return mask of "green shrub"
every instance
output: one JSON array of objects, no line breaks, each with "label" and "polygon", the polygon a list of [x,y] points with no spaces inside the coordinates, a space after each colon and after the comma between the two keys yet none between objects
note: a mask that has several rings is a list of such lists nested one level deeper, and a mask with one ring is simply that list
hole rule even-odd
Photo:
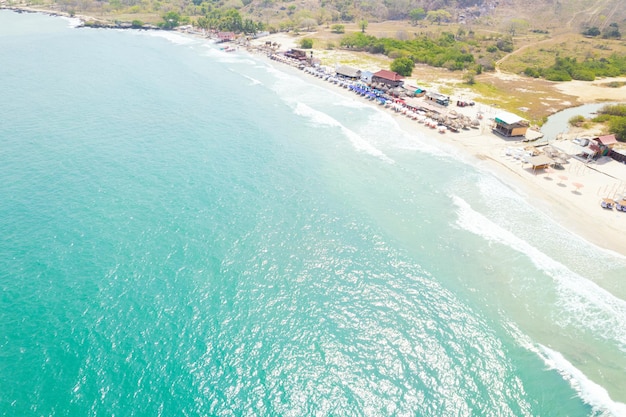
[{"label": "green shrub", "polygon": [[345,33],[345,26],[341,24],[336,24],[331,27],[331,31],[334,33],[341,34]]},{"label": "green shrub", "polygon": [[307,38],[302,38],[300,41],[300,47],[304,49],[311,49],[313,46],[313,39]]},{"label": "green shrub", "polygon": [[606,122],[610,120],[612,116],[607,114],[599,114],[593,118],[593,122],[598,123],[602,123]]},{"label": "green shrub", "polygon": [[568,123],[572,126],[580,127],[585,121],[585,120],[584,116],[580,115],[578,115],[571,117],[568,121]]},{"label": "green shrub", "polygon": [[571,75],[572,79],[586,81],[594,81],[595,79],[595,75],[591,70],[587,70],[578,68],[571,71]]},{"label": "green shrub", "polygon": [[535,68],[528,67],[524,70],[524,74],[530,77],[537,78],[541,77],[541,72],[539,69]]},{"label": "green shrub", "polygon": [[609,121],[609,131],[615,134],[617,139],[621,141],[626,141],[626,117],[616,117]]},{"label": "green shrub", "polygon": [[619,104],[615,105],[607,105],[601,108],[599,112],[601,114],[605,114],[615,116],[626,117],[626,105],[622,104]]},{"label": "green shrub", "polygon": [[552,81],[570,81],[573,79],[572,78],[569,73],[563,70],[549,69],[545,71],[544,75],[547,80]]}]

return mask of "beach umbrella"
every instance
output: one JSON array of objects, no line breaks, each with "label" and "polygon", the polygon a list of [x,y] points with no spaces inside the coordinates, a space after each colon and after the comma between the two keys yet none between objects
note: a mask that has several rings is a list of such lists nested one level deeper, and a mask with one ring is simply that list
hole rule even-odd
[{"label": "beach umbrella", "polygon": [[553,173],[555,171],[550,167],[549,166],[545,168],[544,171],[547,174],[544,177],[544,179],[548,180],[552,180],[552,179],[549,175]]},{"label": "beach umbrella", "polygon": [[569,178],[567,176],[563,175],[559,175],[559,177],[560,181],[557,184],[561,186],[565,186],[566,185],[562,182],[565,181]]},{"label": "beach umbrella", "polygon": [[575,193],[580,193],[579,190],[585,186],[582,183],[574,182],[571,184],[576,188]]}]

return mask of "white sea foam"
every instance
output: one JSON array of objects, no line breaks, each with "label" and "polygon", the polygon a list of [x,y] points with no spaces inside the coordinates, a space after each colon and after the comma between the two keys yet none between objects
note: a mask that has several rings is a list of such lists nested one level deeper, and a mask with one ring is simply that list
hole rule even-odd
[{"label": "white sea foam", "polygon": [[193,44],[198,42],[196,39],[189,36],[186,36],[168,31],[147,31],[140,33],[145,33],[149,36],[163,38],[175,44],[180,45],[186,45]]},{"label": "white sea foam", "polygon": [[524,348],[540,357],[550,370],[556,370],[569,384],[578,394],[579,398],[594,409],[598,416],[607,417],[617,417],[626,416],[626,404],[614,401],[610,397],[606,389],[591,380],[581,371],[564,358],[562,354],[541,344],[533,343],[530,338],[514,325],[512,323],[508,323],[509,332],[516,341]]},{"label": "white sea foam", "polygon": [[81,19],[73,17],[61,17],[68,22],[68,27],[73,28],[81,27],[82,23]]},{"label": "white sea foam", "polygon": [[248,76],[244,74],[243,76],[247,79],[251,81],[250,85],[258,85],[262,84],[262,82],[252,77]]},{"label": "white sea foam", "polygon": [[570,385],[579,395],[581,399],[599,413],[600,416],[613,416],[615,417],[626,416],[626,404],[613,401],[605,389],[588,378],[578,369],[568,361],[558,352],[539,344],[538,347],[540,355],[546,364],[552,369],[556,370]]},{"label": "white sea foam", "polygon": [[362,151],[378,158],[388,163],[394,163],[394,161],[377,148],[370,143],[355,132],[343,125],[337,120],[332,117],[328,114],[314,109],[303,103],[297,102],[293,113],[307,118],[313,123],[321,126],[334,127],[339,128],[341,131],[350,141],[357,150]]},{"label": "white sea foam", "polygon": [[[522,232],[524,239],[532,239],[533,237],[550,235],[554,241],[558,241],[561,248],[566,249],[565,255],[570,255],[568,261],[576,262],[585,261],[592,256],[597,262],[606,263],[605,269],[614,267],[620,269],[626,267],[626,256],[595,245],[552,221],[546,213],[527,203],[527,198],[521,195],[520,191],[504,185],[492,175],[481,175],[476,182],[480,190],[480,194],[489,202],[489,207],[493,209],[489,214],[489,218],[496,218],[499,224],[510,224],[514,221],[518,223],[516,233]],[[519,228],[519,217],[524,217],[529,220],[523,228]]]},{"label": "white sea foam", "polygon": [[323,88],[307,82],[303,79],[277,69],[271,65],[267,65],[266,70],[279,81],[273,88],[285,101],[293,107],[297,107],[298,102],[316,102],[326,106],[330,105],[334,108],[341,107],[352,109],[362,109],[366,111],[370,110],[370,117],[365,118],[365,123],[360,130],[367,132],[367,136],[379,142],[385,142],[399,149],[423,152],[436,156],[443,156],[448,157],[453,156],[441,147],[439,143],[435,143],[418,130],[412,135],[400,127],[398,123],[389,112],[377,105],[360,101],[359,97],[350,98],[333,91],[334,87]]},{"label": "white sea foam", "polygon": [[604,339],[615,342],[620,350],[626,352],[626,301],[618,298],[593,282],[575,273],[562,264],[547,255],[538,249],[471,208],[469,204],[458,196],[451,196],[453,202],[458,208],[457,226],[484,238],[489,241],[496,242],[509,247],[525,255],[536,267],[554,280],[558,296],[557,307],[564,310],[564,314],[559,314],[559,324],[564,327],[570,325],[584,329],[595,334]]}]

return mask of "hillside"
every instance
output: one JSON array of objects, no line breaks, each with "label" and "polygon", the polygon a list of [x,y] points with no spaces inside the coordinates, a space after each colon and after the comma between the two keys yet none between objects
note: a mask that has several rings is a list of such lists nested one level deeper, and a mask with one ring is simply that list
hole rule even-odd
[{"label": "hillside", "polygon": [[[133,22],[133,25],[173,23],[173,25],[190,23],[210,29],[242,31],[249,34],[259,29],[283,33],[298,41],[305,37],[312,39],[314,52],[327,65],[344,64],[361,65],[374,62],[379,68],[388,68],[394,57],[409,57],[417,64],[411,76],[426,86],[434,86],[443,92],[461,89],[467,94],[519,113],[538,124],[550,113],[580,102],[577,97],[558,91],[555,84],[545,80],[572,79],[594,79],[588,68],[579,68],[581,63],[608,62],[612,65],[598,76],[604,77],[612,71],[617,75],[626,75],[626,61],[609,62],[616,57],[626,57],[626,43],[620,37],[612,38],[604,36],[610,28],[626,33],[626,8],[620,7],[623,0],[312,0],[35,0],[27,2],[12,0],[0,0],[0,6],[28,7],[83,15],[110,22]],[[606,98],[622,91],[623,82],[605,83]],[[597,30],[594,37],[583,36],[582,31]],[[354,35],[364,35],[355,40]]]}]

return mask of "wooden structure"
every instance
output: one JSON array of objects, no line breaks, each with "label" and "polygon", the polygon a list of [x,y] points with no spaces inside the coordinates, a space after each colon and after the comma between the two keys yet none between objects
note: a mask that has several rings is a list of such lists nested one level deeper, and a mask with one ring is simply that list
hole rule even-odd
[{"label": "wooden structure", "polygon": [[617,142],[616,136],[613,134],[609,134],[611,135],[606,135],[597,137],[592,140],[596,141],[600,146],[603,146],[612,149],[613,147]]},{"label": "wooden structure", "polygon": [[425,100],[436,103],[437,104],[443,106],[448,106],[450,101],[449,97],[439,93],[433,92],[427,92],[425,96]]},{"label": "wooden structure", "polygon": [[391,88],[401,87],[403,84],[403,77],[395,72],[387,70],[381,70],[373,74],[372,79],[372,83],[381,83]]},{"label": "wooden structure", "polygon": [[404,87],[407,90],[415,97],[421,97],[425,95],[427,91],[425,89],[412,84],[405,84]]},{"label": "wooden structure", "polygon": [[301,49],[292,48],[284,53],[285,56],[291,58],[296,59],[302,61],[306,61],[307,59],[307,53],[305,50]]},{"label": "wooden structure", "polygon": [[613,149],[612,148],[608,155],[609,156],[613,159],[619,162],[625,163],[626,165],[626,152]]},{"label": "wooden structure", "polygon": [[353,80],[359,80],[361,77],[361,70],[351,67],[343,65],[341,65],[336,68],[336,75],[342,78]]},{"label": "wooden structure", "polygon": [[531,156],[526,161],[532,165],[532,171],[534,172],[539,169],[545,169],[549,167],[555,163],[555,161],[546,155],[541,154],[536,156]]},{"label": "wooden structure", "polygon": [[501,112],[495,116],[495,126],[492,130],[496,133],[506,137],[524,137],[529,127],[528,121],[516,115],[506,112]]},{"label": "wooden structure", "polygon": [[219,43],[232,41],[236,39],[236,34],[233,32],[218,32],[216,35],[216,42]]}]

